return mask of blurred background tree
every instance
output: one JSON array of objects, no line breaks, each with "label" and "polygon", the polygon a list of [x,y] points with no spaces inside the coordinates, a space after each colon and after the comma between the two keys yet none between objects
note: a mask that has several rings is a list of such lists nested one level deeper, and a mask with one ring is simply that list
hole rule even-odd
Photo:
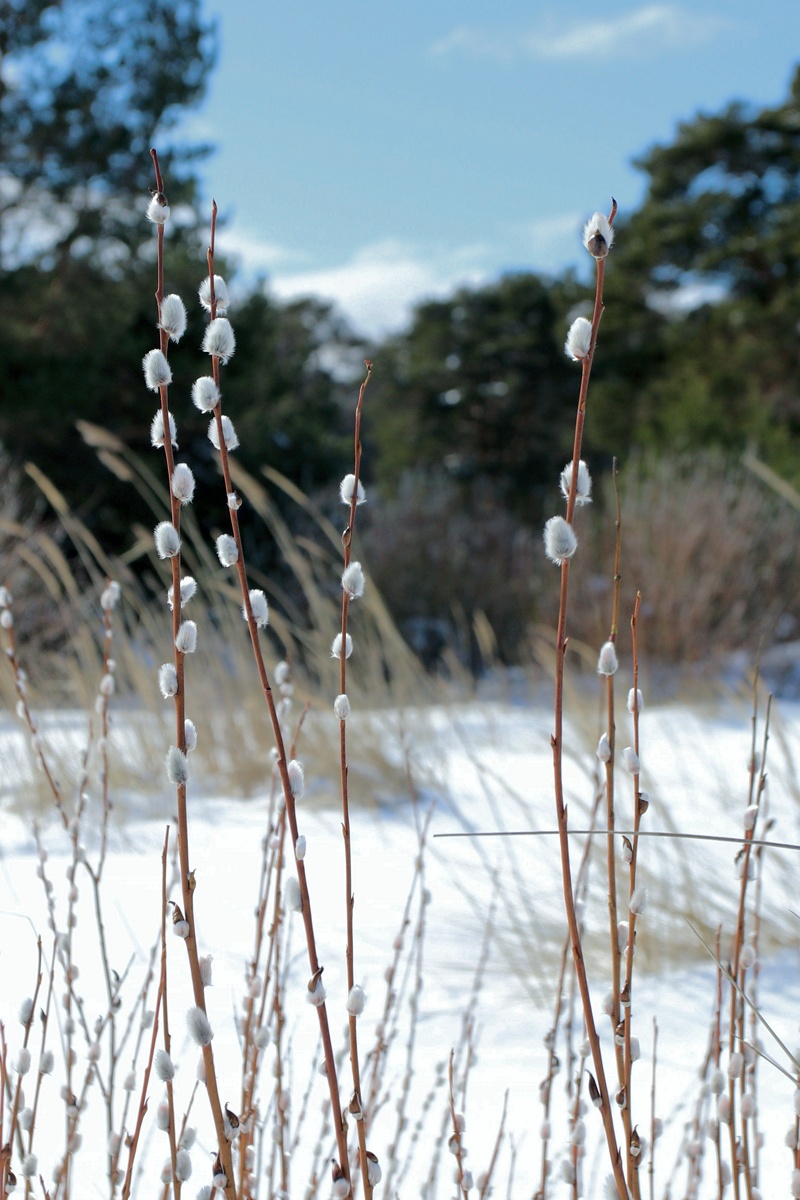
[{"label": "blurred background tree", "polygon": [[[200,0],[5,0],[0,28],[0,256],[0,446],[14,466],[33,459],[112,552],[129,546],[131,521],[147,522],[150,514],[75,432],[78,419],[109,428],[133,450],[145,453],[151,410],[137,364],[154,339],[154,238],[142,214],[152,180],[149,147],[158,144],[174,217],[168,229],[167,288],[183,295],[191,317],[185,342],[173,356],[179,440],[201,483],[217,476],[204,421],[187,402],[192,379],[206,368],[199,350],[203,318],[192,298],[203,272],[208,220],[197,208],[198,175],[207,147],[178,143],[175,123],[202,97],[215,57],[215,29],[202,20]],[[652,147],[638,163],[648,180],[641,208],[619,218],[591,396],[589,444],[598,495],[612,456],[635,458],[638,479],[664,457],[715,448],[737,459],[748,447],[797,484],[800,423],[800,70],[784,103],[759,111],[739,102],[680,126],[671,145]],[[362,529],[375,574],[398,618],[421,646],[447,638],[475,662],[475,617],[488,613],[502,656],[511,658],[540,606],[543,567],[534,553],[542,518],[556,509],[558,472],[570,456],[578,373],[563,353],[565,332],[574,316],[590,311],[590,288],[570,272],[556,279],[520,272],[418,307],[407,329],[367,349],[376,362],[364,420],[366,481],[373,483]],[[364,345],[328,305],[314,299],[278,304],[260,280],[236,296],[233,313],[240,349],[224,375],[225,402],[241,434],[240,462],[254,474],[272,465],[335,512],[335,484],[349,466],[352,412]],[[270,548],[252,534],[256,566],[273,569]],[[725,460],[716,455],[714,470],[722,478]]]}]

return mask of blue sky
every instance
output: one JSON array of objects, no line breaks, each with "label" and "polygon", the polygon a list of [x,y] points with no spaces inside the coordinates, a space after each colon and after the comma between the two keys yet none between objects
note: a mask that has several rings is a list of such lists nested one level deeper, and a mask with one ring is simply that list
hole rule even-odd
[{"label": "blue sky", "polygon": [[578,233],[585,218],[616,196],[622,210],[640,202],[644,183],[629,162],[651,144],[671,140],[678,122],[740,98],[767,105],[784,99],[795,59],[800,59],[800,5],[797,0],[695,0],[679,3],[483,0],[206,0],[206,13],[220,21],[220,56],[204,105],[185,122],[183,134],[218,147],[203,169],[207,197],[213,194],[228,222],[222,241],[248,276],[265,275],[278,297],[315,294],[335,300],[356,326],[374,334],[401,325],[414,301],[520,269],[554,271],[582,261]]}]

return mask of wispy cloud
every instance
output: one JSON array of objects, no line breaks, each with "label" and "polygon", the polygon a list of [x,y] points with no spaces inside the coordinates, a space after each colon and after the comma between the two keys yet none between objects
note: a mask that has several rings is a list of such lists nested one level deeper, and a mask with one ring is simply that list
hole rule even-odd
[{"label": "wispy cloud", "polygon": [[692,48],[710,42],[733,23],[724,16],[696,14],[676,4],[646,4],[614,19],[586,21],[558,27],[551,23],[533,29],[496,31],[472,26],[459,26],[431,47],[431,54],[437,57],[462,55],[485,58],[504,63],[526,60],[575,60],[644,57],[663,50]]},{"label": "wispy cloud", "polygon": [[406,323],[415,304],[427,299],[445,296],[462,284],[479,284],[488,277],[483,246],[473,246],[432,254],[424,253],[417,247],[394,241],[387,241],[362,247],[347,262],[332,268],[284,273],[277,270],[270,280],[271,292],[283,300],[312,295],[333,301],[360,333],[376,337],[400,328]]}]

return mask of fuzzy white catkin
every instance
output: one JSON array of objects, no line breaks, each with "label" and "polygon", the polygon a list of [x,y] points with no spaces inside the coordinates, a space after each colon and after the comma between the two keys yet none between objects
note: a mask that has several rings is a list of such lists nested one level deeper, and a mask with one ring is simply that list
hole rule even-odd
[{"label": "fuzzy white catkin", "polygon": [[199,963],[201,980],[204,987],[212,986],[212,972],[213,956],[208,955],[200,958]]},{"label": "fuzzy white catkin", "polygon": [[792,1172],[790,1190],[792,1197],[800,1197],[800,1169],[794,1169]]},{"label": "fuzzy white catkin", "polygon": [[630,689],[627,700],[628,713],[641,712],[643,708],[643,698],[641,690],[637,689]]},{"label": "fuzzy white catkin", "polygon": [[165,699],[176,695],[178,688],[178,681],[176,669],[172,663],[164,663],[159,669],[158,678],[160,691]]},{"label": "fuzzy white catkin", "polygon": [[187,316],[186,309],[179,295],[173,293],[165,296],[161,304],[160,315],[160,327],[170,338],[175,343],[179,342],[185,332],[187,323]]},{"label": "fuzzy white catkin", "polygon": [[320,976],[312,988],[307,988],[306,993],[306,997],[309,1003],[315,1007],[319,1007],[325,1002],[326,996],[326,992]]},{"label": "fuzzy white catkin", "polygon": [[220,401],[220,391],[212,376],[204,376],[195,380],[192,386],[192,402],[197,409],[202,412],[212,412]]},{"label": "fuzzy white catkin", "polygon": [[293,759],[287,765],[287,771],[291,793],[295,799],[301,799],[304,794],[305,785],[304,780],[304,770],[301,762]]},{"label": "fuzzy white catkin", "polygon": [[145,382],[148,389],[157,393],[161,387],[169,386],[172,381],[172,375],[168,360],[161,350],[157,348],[147,352],[142,361],[142,366],[145,378]]},{"label": "fuzzy white catkin", "polygon": [[184,723],[184,736],[186,751],[189,752],[193,751],[197,745],[197,732],[193,721],[189,718],[185,718]]},{"label": "fuzzy white catkin", "polygon": [[[341,502],[346,505],[351,505],[353,497],[356,480],[354,474],[348,474],[341,480],[339,491]],[[358,506],[366,501],[366,494],[361,482],[359,479],[356,491],[356,505]]]},{"label": "fuzzy white catkin", "polygon": [[39,1070],[40,1075],[49,1074],[53,1071],[55,1063],[54,1054],[52,1051],[48,1050],[43,1053],[40,1061]]},{"label": "fuzzy white catkin", "polygon": [[187,757],[177,746],[170,747],[166,757],[166,764],[167,774],[171,783],[177,786],[183,786],[188,780],[189,774]]},{"label": "fuzzy white catkin", "polygon": [[188,1010],[186,1017],[187,1028],[192,1039],[197,1045],[203,1047],[210,1044],[214,1036],[207,1014],[198,1006],[194,1006]]},{"label": "fuzzy white catkin", "polygon": [[573,322],[569,329],[564,348],[566,354],[574,361],[580,361],[587,358],[590,351],[592,330],[591,322],[584,317],[578,317]]},{"label": "fuzzy white catkin", "polygon": [[640,761],[638,756],[632,747],[626,747],[622,753],[623,763],[626,769],[632,774],[638,774],[640,770]]},{"label": "fuzzy white catkin", "polygon": [[156,1074],[161,1081],[165,1082],[173,1080],[175,1075],[175,1067],[167,1051],[163,1049],[157,1049],[154,1056],[153,1066]]},{"label": "fuzzy white catkin", "polygon": [[560,565],[574,555],[578,545],[576,536],[571,526],[565,519],[559,516],[554,516],[545,523],[543,535],[546,556],[555,564]]},{"label": "fuzzy white catkin", "polygon": [[34,1007],[32,998],[28,997],[21,1002],[18,1012],[19,1021],[24,1026],[29,1025],[33,1015]]},{"label": "fuzzy white catkin", "polygon": [[[334,639],[331,646],[331,658],[341,659],[342,641],[342,636],[340,632]],[[352,654],[353,644],[350,634],[345,634],[345,659],[349,658]]]},{"label": "fuzzy white catkin", "polygon": [[370,1158],[368,1153],[367,1172],[370,1185],[374,1188],[381,1181],[382,1175],[382,1170],[380,1164],[374,1156]]},{"label": "fuzzy white catkin", "polygon": [[364,593],[365,581],[364,574],[360,562],[355,561],[350,563],[343,573],[341,578],[341,582],[343,590],[350,599],[360,598]]},{"label": "fuzzy white catkin", "polygon": [[[266,627],[269,621],[269,611],[267,599],[264,592],[260,589],[253,589],[249,591],[250,605],[253,617],[258,627]],[[247,610],[243,604],[242,609],[243,618],[247,619]]]},{"label": "fuzzy white catkin", "polygon": [[[151,422],[150,431],[151,445],[155,448],[161,448],[164,444],[164,430],[163,413],[158,409]],[[176,424],[174,418],[170,412],[168,412],[168,420],[171,443],[174,449],[178,449]]]},{"label": "fuzzy white catkin", "polygon": [[743,827],[746,833],[753,830],[755,826],[758,814],[758,805],[751,805],[746,808],[743,815]]},{"label": "fuzzy white catkin", "polygon": [[295,856],[297,861],[302,861],[305,859],[307,846],[306,841],[306,837],[299,834],[295,846]]},{"label": "fuzzy white catkin", "polygon": [[[585,461],[579,459],[575,501],[576,505],[585,505],[592,502],[592,483],[590,474]],[[572,483],[573,465],[572,460],[562,470],[560,478],[560,487],[564,498],[568,499]]]},{"label": "fuzzy white catkin", "polygon": [[334,702],[334,712],[336,717],[341,721],[346,720],[349,716],[351,711],[349,699],[347,695],[343,693],[337,696]]},{"label": "fuzzy white catkin", "polygon": [[154,532],[154,539],[157,552],[161,559],[176,557],[180,550],[181,540],[176,527],[170,521],[163,521],[156,526]]},{"label": "fuzzy white catkin", "polygon": [[37,1175],[38,1165],[38,1159],[36,1155],[31,1153],[24,1158],[22,1166],[22,1175],[26,1178],[33,1178]]},{"label": "fuzzy white catkin", "polygon": [[181,653],[186,654],[194,653],[197,645],[197,626],[195,622],[187,619],[180,624],[175,640],[176,649]]},{"label": "fuzzy white catkin", "polygon": [[202,345],[202,349],[213,356],[219,358],[223,364],[227,363],[234,353],[235,349],[235,339],[231,323],[224,317],[216,317],[206,328]]},{"label": "fuzzy white catkin", "polygon": [[21,1047],[18,1053],[15,1066],[16,1071],[20,1075],[26,1075],[30,1069],[31,1061],[31,1051],[26,1047]]},{"label": "fuzzy white catkin", "polygon": [[175,1164],[175,1174],[178,1181],[185,1182],[190,1178],[192,1171],[192,1166],[189,1152],[182,1148],[177,1150]]},{"label": "fuzzy white catkin", "polygon": [[606,676],[613,676],[616,672],[618,668],[618,658],[615,646],[612,641],[606,641],[601,648],[598,656],[597,673]]},{"label": "fuzzy white catkin", "polygon": [[[218,315],[223,315],[229,306],[229,295],[226,283],[222,276],[214,274],[214,298]],[[211,292],[210,279],[206,275],[199,286],[198,294],[201,305],[207,311],[211,312]]]},{"label": "fuzzy white catkin", "polygon": [[110,581],[108,585],[101,594],[100,602],[101,608],[105,611],[111,611],[116,607],[121,595],[121,589],[119,583],[115,581]]},{"label": "fuzzy white catkin", "polygon": [[[185,605],[193,598],[197,591],[197,584],[195,579],[191,576],[184,576],[180,582],[180,596],[181,606]],[[174,604],[174,591],[173,586],[170,586],[167,595],[168,603],[171,610]]]},{"label": "fuzzy white catkin", "polygon": [[632,914],[639,916],[643,914],[646,909],[648,893],[646,887],[640,886],[635,888],[629,902],[629,909]]},{"label": "fuzzy white catkin", "polygon": [[741,950],[739,964],[742,969],[748,970],[752,968],[756,961],[756,953],[752,945],[746,943]]},{"label": "fuzzy white catkin", "polygon": [[148,220],[157,225],[164,225],[169,218],[170,214],[170,208],[166,201],[165,197],[160,193],[155,193],[149,202],[146,212],[146,216]]},{"label": "fuzzy white catkin", "polygon": [[178,463],[174,469],[171,482],[171,490],[176,499],[184,506],[192,502],[195,489],[195,480],[192,470],[184,463]]},{"label": "fuzzy white catkin", "polygon": [[[237,449],[239,445],[239,440],[232,422],[227,415],[222,414],[220,418],[220,422],[222,429],[222,436],[226,449],[231,452]],[[215,449],[220,450],[219,430],[216,417],[213,417],[209,425],[208,432],[208,437]]]},{"label": "fuzzy white catkin", "polygon": [[734,1052],[730,1058],[728,1066],[728,1075],[729,1079],[737,1079],[741,1077],[744,1067],[744,1058],[742,1052]]},{"label": "fuzzy white catkin", "polygon": [[235,539],[230,534],[221,534],[216,541],[216,549],[217,555],[222,566],[226,568],[233,566],[238,561],[239,553]]},{"label": "fuzzy white catkin", "polygon": [[284,900],[287,911],[302,912],[302,898],[300,886],[297,878],[293,875],[288,875],[285,881],[284,888]]},{"label": "fuzzy white catkin", "polygon": [[585,247],[593,257],[600,259],[606,256],[613,243],[614,236],[613,229],[608,219],[603,213],[595,212],[584,227],[582,240]]},{"label": "fuzzy white catkin", "polygon": [[608,736],[605,732],[600,737],[596,752],[597,757],[601,762],[606,763],[611,759],[611,748]]},{"label": "fuzzy white catkin", "polygon": [[356,984],[350,989],[346,1004],[348,1014],[352,1016],[359,1016],[363,1013],[366,1001],[366,997],[364,992],[360,985]]}]

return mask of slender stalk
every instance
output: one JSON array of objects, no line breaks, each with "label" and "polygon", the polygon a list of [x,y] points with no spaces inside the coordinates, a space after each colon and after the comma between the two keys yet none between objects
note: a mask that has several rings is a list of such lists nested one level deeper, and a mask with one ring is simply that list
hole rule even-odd
[{"label": "slender stalk", "polygon": [[[348,996],[355,983],[354,930],[354,902],[351,833],[349,800],[346,719],[339,719],[340,747],[340,781],[342,808],[342,829],[345,863],[346,965]],[[351,1071],[353,1084],[353,1094],[349,1108],[355,1117],[359,1149],[359,1156],[365,1199],[371,1200],[373,1191],[369,1178],[364,1114],[358,1044],[356,1015],[349,1014],[348,1022]],[[362,449],[360,432],[362,408],[365,391],[371,377],[372,362],[366,361],[367,373],[359,391],[355,414],[354,431],[354,478],[348,525],[342,537],[344,565],[345,571],[350,566],[357,507]],[[346,648],[350,596],[343,586],[341,613],[341,648],[339,658],[339,693],[347,693],[347,659]]]},{"label": "slender stalk", "polygon": [[[244,551],[238,517],[238,504],[229,500],[227,504],[232,535],[236,543],[238,555],[235,565],[255,663],[273,734],[277,755],[276,763],[284,798],[293,848],[295,852],[299,835],[296,805],[288,773],[288,763],[283,733],[265,665],[247,581]],[[350,1175],[346,1128],[341,1111],[336,1063],[326,1005],[315,1005],[319,1022],[340,1165],[349,1181]],[[294,854],[302,902],[302,916],[311,978],[309,989],[311,993],[317,980],[321,978],[323,968],[319,962],[305,864]],[[212,412],[217,428],[221,468],[227,497],[235,497],[222,424],[221,401]],[[217,206],[212,202],[211,238],[207,257],[210,285],[210,308],[212,321],[216,315],[216,300],[214,290],[214,265]],[[212,354],[212,374],[218,388],[220,380],[220,359]]]},{"label": "slender stalk", "polygon": [[[195,878],[190,868],[186,783],[176,785],[178,828],[178,852],[183,913],[190,928],[185,942],[195,1005],[206,1013],[205,991],[200,970],[194,911]],[[174,702],[176,747],[186,754],[184,654],[177,648],[176,640],[181,621],[180,553],[170,559],[172,579],[172,634],[173,658],[178,682]],[[219,1155],[227,1182],[224,1190],[228,1200],[235,1200],[235,1188],[231,1148],[225,1132],[225,1120],[220,1099],[212,1048],[210,1044],[202,1047],[208,1097],[217,1136]],[[161,326],[161,309],[164,298],[164,224],[157,224],[157,281],[156,300],[159,316],[159,347],[166,357],[169,336]],[[163,442],[169,485],[175,473],[170,434],[167,387],[162,385],[159,390],[164,435]],[[170,486],[169,492],[171,520],[176,530],[180,531],[180,505]],[[164,188],[156,151],[151,150],[157,190],[163,196]]]},{"label": "slender stalk", "polygon": [[[554,732],[551,738],[553,756],[556,815],[560,848],[564,902],[573,956],[601,1102],[601,1113],[610,1162],[620,1199],[625,1200],[627,1190],[614,1128],[613,1117],[599,1038],[595,1024],[573,893],[569,847],[567,812],[564,796],[563,769],[563,724],[565,659],[567,647],[566,629],[569,587],[570,560],[566,557],[561,564],[561,582],[556,644],[556,652]],[[589,351],[583,360],[573,447],[571,481],[567,505],[566,521],[571,524],[573,519],[589,382],[598,329],[603,309],[602,299],[605,259],[598,259],[595,294]],[[614,202],[609,219],[612,223],[617,210]]]}]

